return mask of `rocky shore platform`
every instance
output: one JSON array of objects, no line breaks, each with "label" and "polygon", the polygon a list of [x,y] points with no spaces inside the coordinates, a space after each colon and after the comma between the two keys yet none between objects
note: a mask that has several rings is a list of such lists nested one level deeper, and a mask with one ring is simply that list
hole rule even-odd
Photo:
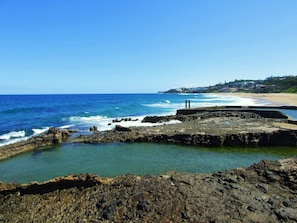
[{"label": "rocky shore platform", "polygon": [[[218,107],[178,110],[176,115],[166,116],[149,116],[144,118],[142,122],[157,124],[151,127],[124,127],[119,124],[112,131],[97,131],[92,135],[81,135],[71,140],[71,142],[90,143],[125,142],[144,142],[167,143],[216,147],[225,146],[297,146],[297,122],[293,120],[275,108],[267,107],[238,107],[230,106],[228,107]],[[175,124],[165,124],[171,121],[179,122]],[[289,109],[294,109],[290,106]]]},{"label": "rocky shore platform", "polygon": [[201,174],[170,172],[163,175],[155,176],[147,175],[143,176],[127,175],[111,178],[101,178],[93,174],[71,175],[55,179],[44,183],[33,183],[24,185],[18,184],[0,184],[0,222],[239,222],[297,222],[297,159],[290,158],[277,161],[262,161],[247,168],[242,168],[209,174]]}]

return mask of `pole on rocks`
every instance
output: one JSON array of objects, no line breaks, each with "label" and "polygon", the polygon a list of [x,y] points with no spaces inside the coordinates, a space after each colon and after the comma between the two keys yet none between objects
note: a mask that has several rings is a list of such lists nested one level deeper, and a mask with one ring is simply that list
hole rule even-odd
[{"label": "pole on rocks", "polygon": [[190,109],[190,100],[185,100],[185,109]]}]

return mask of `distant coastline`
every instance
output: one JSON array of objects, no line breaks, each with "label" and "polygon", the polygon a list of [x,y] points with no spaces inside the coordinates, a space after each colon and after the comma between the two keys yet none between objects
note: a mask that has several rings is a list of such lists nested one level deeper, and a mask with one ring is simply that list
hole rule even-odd
[{"label": "distant coastline", "polygon": [[185,87],[175,88],[169,90],[163,91],[158,92],[160,93],[224,93],[222,92],[229,93],[233,92],[240,93],[297,93],[297,76],[281,76],[275,77],[271,76],[263,80],[235,80],[230,82],[220,83],[211,86],[203,87],[195,87],[189,88]]}]

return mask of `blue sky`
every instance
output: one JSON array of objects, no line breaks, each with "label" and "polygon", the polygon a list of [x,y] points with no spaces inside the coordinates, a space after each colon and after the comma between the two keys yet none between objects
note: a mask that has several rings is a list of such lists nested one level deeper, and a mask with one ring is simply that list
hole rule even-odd
[{"label": "blue sky", "polygon": [[207,86],[236,79],[263,79],[269,76],[288,75],[297,75],[297,0],[147,0],[16,0],[2,0],[0,6],[0,94],[75,93],[151,93],[177,87]]}]

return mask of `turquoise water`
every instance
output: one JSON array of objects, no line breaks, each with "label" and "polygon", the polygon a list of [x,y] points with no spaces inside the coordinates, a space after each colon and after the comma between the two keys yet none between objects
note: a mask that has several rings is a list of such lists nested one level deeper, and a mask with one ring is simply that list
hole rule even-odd
[{"label": "turquoise water", "polygon": [[297,148],[207,148],[187,146],[141,143],[129,144],[119,143],[93,145],[85,144],[64,144],[61,146],[45,148],[19,155],[10,159],[0,162],[0,181],[25,183],[33,181],[45,181],[55,177],[79,173],[94,173],[104,177],[110,177],[125,174],[139,174],[137,175],[150,174],[157,175],[172,170],[186,172],[200,172],[207,173],[240,167],[249,166],[263,159],[275,160],[283,158],[297,156]]}]

